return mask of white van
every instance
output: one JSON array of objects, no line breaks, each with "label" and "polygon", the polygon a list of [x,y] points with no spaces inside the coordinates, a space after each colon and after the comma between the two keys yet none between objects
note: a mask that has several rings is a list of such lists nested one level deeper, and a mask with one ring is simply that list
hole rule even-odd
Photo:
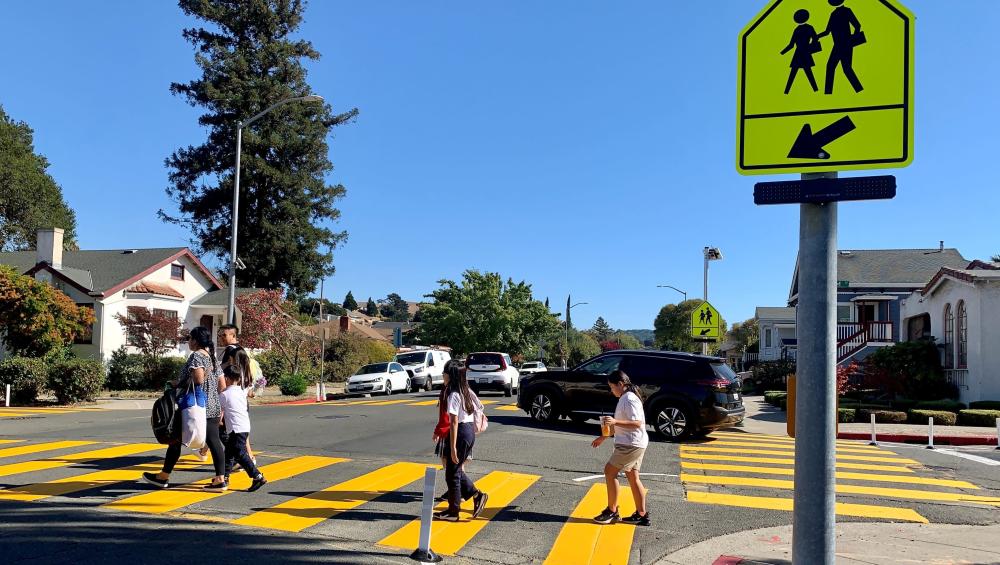
[{"label": "white van", "polygon": [[445,364],[452,358],[447,351],[429,350],[419,350],[397,354],[393,360],[401,364],[410,376],[412,392],[423,389],[429,391],[433,388],[443,386],[443,371]]}]

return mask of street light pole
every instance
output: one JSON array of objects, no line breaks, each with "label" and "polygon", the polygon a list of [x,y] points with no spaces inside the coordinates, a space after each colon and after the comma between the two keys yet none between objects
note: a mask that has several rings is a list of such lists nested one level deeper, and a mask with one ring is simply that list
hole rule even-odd
[{"label": "street light pole", "polygon": [[240,184],[240,171],[242,135],[242,130],[273,110],[283,105],[294,102],[323,102],[323,97],[316,95],[307,95],[287,98],[277,102],[245,121],[238,122],[237,135],[233,203],[231,221],[232,226],[230,256],[229,283],[229,289],[227,305],[227,318],[230,324],[236,324],[235,311],[236,281],[236,273],[238,261],[237,251],[238,215]]},{"label": "street light pole", "polygon": [[657,288],[669,288],[674,290],[682,294],[685,302],[686,300],[687,302],[687,294],[686,292],[675,287],[670,285],[657,285]]},{"label": "street light pole", "polygon": [[[721,250],[714,247],[705,247],[703,250],[704,261],[703,292],[703,298],[706,303],[708,301],[709,261],[718,260],[723,259]],[[707,341],[702,341],[702,355],[708,355],[708,345]]]},{"label": "street light pole", "polygon": [[586,302],[580,302],[570,306],[567,310],[567,318],[565,322],[566,328],[566,366],[563,368],[568,368],[568,360],[570,351],[569,332],[569,321],[570,323],[569,315],[570,311],[575,307],[579,305],[584,305],[589,303]]}]

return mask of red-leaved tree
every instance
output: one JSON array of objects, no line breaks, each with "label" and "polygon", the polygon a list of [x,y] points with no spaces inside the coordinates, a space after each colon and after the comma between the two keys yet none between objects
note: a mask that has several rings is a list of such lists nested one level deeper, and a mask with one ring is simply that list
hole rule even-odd
[{"label": "red-leaved tree", "polygon": [[139,349],[145,360],[147,368],[153,367],[158,359],[165,353],[176,346],[182,332],[182,327],[176,312],[152,310],[140,307],[131,307],[126,315],[118,314],[114,316],[125,330],[127,338],[127,344]]},{"label": "red-leaved tree", "polygon": [[314,336],[302,330],[295,318],[296,306],[284,299],[283,291],[262,289],[240,294],[235,302],[241,313],[242,321],[240,336],[241,346],[252,349],[270,349],[278,352],[284,359],[292,373],[298,373],[306,362],[318,359],[319,353],[319,340]]},{"label": "red-leaved tree", "polygon": [[604,352],[621,349],[621,345],[619,341],[615,340],[606,340],[599,343],[603,353]]}]

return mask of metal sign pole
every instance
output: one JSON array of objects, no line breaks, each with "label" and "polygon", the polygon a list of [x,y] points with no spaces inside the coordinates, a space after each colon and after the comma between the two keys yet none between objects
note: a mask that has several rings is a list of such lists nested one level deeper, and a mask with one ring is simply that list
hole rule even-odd
[{"label": "metal sign pole", "polygon": [[[797,366],[795,461],[794,476],[793,561],[796,565],[835,565],[835,449],[836,359],[835,292],[837,249],[837,202],[800,204],[799,295],[797,311],[797,336],[799,347]],[[836,173],[802,174],[803,180],[819,178],[836,178]]]}]

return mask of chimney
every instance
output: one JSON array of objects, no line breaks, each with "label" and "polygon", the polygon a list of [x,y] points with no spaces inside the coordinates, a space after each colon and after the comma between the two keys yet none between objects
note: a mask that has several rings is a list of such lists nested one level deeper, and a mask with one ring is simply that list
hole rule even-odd
[{"label": "chimney", "polygon": [[340,317],[340,333],[347,333],[350,329],[350,319],[348,315],[344,315]]},{"label": "chimney", "polygon": [[38,262],[44,261],[57,270],[62,270],[63,246],[64,230],[60,228],[44,228],[37,231],[37,238],[36,249]]}]

